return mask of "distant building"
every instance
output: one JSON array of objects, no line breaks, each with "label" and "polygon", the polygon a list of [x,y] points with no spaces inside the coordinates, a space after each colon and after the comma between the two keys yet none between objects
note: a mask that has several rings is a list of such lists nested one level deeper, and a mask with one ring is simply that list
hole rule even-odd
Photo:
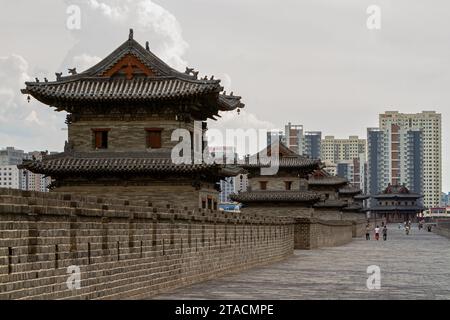
[{"label": "distant building", "polygon": [[[285,145],[291,150],[300,155],[307,157],[311,159],[321,159],[321,148],[322,132],[318,131],[304,131],[303,125],[294,125],[289,122],[285,127],[284,133],[282,137],[279,141]],[[274,141],[273,137],[277,132],[271,134],[271,141]]]},{"label": "distant building", "polygon": [[301,144],[302,148],[302,150],[301,154],[311,159],[321,159],[321,150],[322,132],[318,131],[306,131],[303,136],[302,139],[303,140]]},{"label": "distant building", "polygon": [[23,188],[21,176],[21,171],[23,170],[19,170],[16,165],[0,165],[0,188],[19,189],[27,190]]},{"label": "distant building", "polygon": [[424,205],[429,208],[439,206],[441,201],[442,185],[442,133],[441,114],[431,111],[426,111],[419,113],[412,114],[400,113],[397,111],[388,111],[379,115],[379,128],[384,134],[384,145],[385,169],[384,174],[388,183],[405,183],[409,189],[417,193],[423,193],[424,197]]},{"label": "distant building", "polygon": [[248,185],[248,176],[245,174],[240,174],[235,177],[229,177],[225,179],[220,181],[220,189],[221,189],[219,197],[220,203],[227,203],[231,202],[230,195],[236,193],[236,194],[247,191]]},{"label": "distant building", "polygon": [[420,194],[410,192],[410,190],[403,185],[393,185],[389,184],[387,188],[382,193],[372,196],[373,200],[370,206],[371,217],[377,219],[382,219],[389,223],[390,222],[395,222],[414,221],[417,219],[417,215],[421,214],[425,208],[423,207],[421,199],[423,196]]},{"label": "distant building", "polygon": [[15,149],[14,147],[7,147],[4,149],[0,150],[0,166],[13,165],[18,165],[22,163],[24,159],[27,159],[28,155],[22,150]]},{"label": "distant building", "polygon": [[441,115],[434,112],[424,112],[417,114],[403,114],[396,112],[387,112],[380,115],[380,128],[368,128],[368,179],[369,193],[374,194],[379,193],[389,185],[405,184],[411,192],[424,195],[423,202],[426,208],[439,206],[441,202],[442,174],[441,143]]},{"label": "distant building", "polygon": [[223,159],[223,163],[235,163],[235,162],[238,158],[238,154],[236,153],[236,149],[235,147],[227,146],[211,146],[207,148],[211,156],[218,160],[219,158]]},{"label": "distant building", "polygon": [[336,175],[346,179],[353,186],[363,191],[364,194],[365,184],[365,174],[366,170],[365,161],[365,157],[362,153],[359,158],[356,158],[352,160],[347,160],[341,161],[336,164]]},{"label": "distant building", "polygon": [[341,161],[346,161],[356,159],[358,159],[360,155],[366,153],[366,139],[361,139],[357,136],[351,136],[347,139],[337,139],[333,136],[326,136],[321,142],[321,151],[322,161],[328,161],[336,164]]},{"label": "distant building", "polygon": [[448,194],[444,193],[442,193],[442,206],[450,206],[450,191]]},{"label": "distant building", "polygon": [[285,127],[284,136],[285,136],[285,140],[283,143],[291,150],[298,154],[302,154],[303,148],[303,136],[304,132],[303,125],[294,125],[289,122]]},{"label": "distant building", "polygon": [[416,193],[423,194],[423,142],[422,131],[413,129],[409,130],[402,129],[396,125],[392,125],[391,128],[383,130],[376,128],[368,128],[368,181],[370,194],[376,194],[382,191],[390,184],[405,184],[409,190]]},{"label": "distant building", "polygon": [[[26,153],[22,150],[15,149],[14,147],[7,147],[6,149],[0,150],[0,188],[7,188],[25,190],[47,192],[49,191],[48,187],[51,183],[51,178],[41,174],[35,174],[27,170],[18,168],[17,166],[23,163],[24,160],[33,160],[31,159],[41,160],[43,156],[43,152],[36,151],[28,153]],[[50,153],[54,155],[54,152]]]},{"label": "distant building", "polygon": [[267,146],[269,146],[275,143],[281,142],[284,143],[285,141],[285,136],[283,131],[281,130],[271,130],[267,132]]}]

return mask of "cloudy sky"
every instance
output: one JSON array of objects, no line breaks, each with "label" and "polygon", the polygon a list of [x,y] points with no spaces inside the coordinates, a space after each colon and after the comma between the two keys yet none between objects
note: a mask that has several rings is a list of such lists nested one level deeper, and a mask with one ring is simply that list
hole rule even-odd
[{"label": "cloudy sky", "polygon": [[[241,115],[225,114],[221,122],[209,127],[280,128],[288,121],[305,126],[306,130],[320,130],[326,135],[341,137],[352,135],[366,136],[366,127],[377,126],[379,113],[389,110],[408,112],[435,110],[443,114],[444,191],[450,191],[449,127],[450,107],[450,23],[448,19],[450,4],[447,0],[410,0],[383,1],[379,0],[213,0],[18,0],[12,1],[0,0],[0,143],[0,147],[11,145],[28,150],[62,150],[67,133],[63,129],[65,114],[58,114],[36,101],[28,104],[19,91],[24,81],[36,77],[54,79],[54,72],[67,72],[67,68],[76,67],[80,71],[94,64],[127,39],[130,26],[135,29],[135,38],[142,43],[149,39],[151,49],[172,66],[183,71],[186,64],[199,70],[201,75],[216,75],[227,89],[243,96],[247,108]],[[371,4],[381,8],[381,30],[369,30],[366,25],[368,15],[366,11]],[[72,13],[67,11],[73,5],[79,6],[81,15],[81,29],[70,29],[66,24]]]}]

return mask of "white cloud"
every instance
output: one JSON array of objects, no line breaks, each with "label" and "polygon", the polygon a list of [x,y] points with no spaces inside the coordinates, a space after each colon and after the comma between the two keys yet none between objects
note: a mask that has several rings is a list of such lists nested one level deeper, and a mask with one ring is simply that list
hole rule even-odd
[{"label": "white cloud", "polygon": [[183,57],[188,47],[187,42],[183,39],[181,26],[175,16],[163,7],[150,0],[73,0],[66,0],[66,3],[71,5],[75,3],[79,5],[81,9],[83,23],[81,30],[73,30],[72,35],[77,39],[77,44],[71,49],[66,58],[63,67],[67,69],[69,63],[74,63],[73,58],[79,56],[97,56],[106,49],[111,51],[117,40],[117,35],[124,35],[119,40],[126,41],[129,27],[134,29],[135,39],[143,39],[141,43],[147,40],[150,42],[151,50],[167,63],[177,69],[183,71],[187,64]]},{"label": "white cloud", "polygon": [[113,7],[103,2],[100,2],[96,0],[88,0],[87,2],[91,8],[95,10],[99,10],[102,14],[109,17],[113,19],[119,19],[123,18],[123,14],[122,10],[124,10],[124,8],[117,7]]},{"label": "white cloud", "polygon": [[43,126],[43,124],[40,120],[38,116],[36,111],[34,110],[32,110],[29,115],[25,118],[25,121],[30,122],[28,123],[35,124],[41,126]]},{"label": "white cloud", "polygon": [[[238,116],[237,111],[227,112],[223,112],[219,115],[223,118],[219,118],[218,121],[208,121],[209,135],[207,134],[208,138],[215,140],[209,145],[214,146],[222,146],[224,145],[234,147],[236,148],[236,152],[240,154],[241,156],[247,154],[253,154],[263,149],[266,145],[266,131],[275,128],[274,124],[268,121],[259,119],[255,114],[249,112],[243,109]],[[245,143],[245,146],[240,144],[235,140],[235,136],[238,132],[241,134],[249,134],[249,137],[253,136],[258,140],[256,141],[245,140],[244,136],[238,136],[241,142]],[[221,142],[216,136],[217,134],[223,138]]]},{"label": "white cloud", "polygon": [[29,66],[26,60],[22,56],[15,54],[0,58],[0,147],[11,145],[29,150],[44,149],[61,150],[64,144],[65,137],[60,134],[59,126],[63,125],[64,119],[62,114],[56,115],[51,109],[32,99],[31,103],[27,103],[26,96],[21,94],[20,89],[25,87],[24,82],[30,79],[29,72]]},{"label": "white cloud", "polygon": [[96,56],[92,56],[85,53],[83,53],[83,54],[75,56],[72,59],[72,65],[78,69],[76,70],[83,71],[84,71],[88,69],[96,64],[101,61],[101,58]]},{"label": "white cloud", "polygon": [[221,84],[224,88],[225,91],[231,91],[231,87],[232,81],[230,75],[226,73],[224,73],[221,78]]}]

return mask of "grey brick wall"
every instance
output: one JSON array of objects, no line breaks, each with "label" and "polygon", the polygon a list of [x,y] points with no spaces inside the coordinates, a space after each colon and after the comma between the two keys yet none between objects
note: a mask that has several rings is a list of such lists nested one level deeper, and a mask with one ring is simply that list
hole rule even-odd
[{"label": "grey brick wall", "polygon": [[[213,278],[225,274],[284,259],[293,253],[294,241],[294,225],[292,219],[257,215],[224,213],[201,210],[192,211],[169,206],[160,209],[147,201],[131,201],[70,194],[44,193],[0,189],[0,299],[116,299],[147,298],[172,289]],[[68,290],[66,283],[68,278],[67,267],[73,265],[81,267],[81,290]]]}]

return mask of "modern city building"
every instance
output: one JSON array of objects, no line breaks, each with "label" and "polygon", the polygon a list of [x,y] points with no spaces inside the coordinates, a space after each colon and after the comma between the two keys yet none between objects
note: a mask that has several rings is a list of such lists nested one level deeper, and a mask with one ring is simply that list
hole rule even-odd
[{"label": "modern city building", "polygon": [[303,138],[304,130],[303,125],[294,125],[289,122],[285,127],[284,136],[285,136],[285,140],[283,143],[291,150],[298,154],[302,154],[303,150]]},{"label": "modern city building", "polygon": [[307,157],[311,159],[321,159],[321,150],[322,132],[318,131],[306,131],[303,136],[301,146],[302,144],[302,155]]},{"label": "modern city building", "polygon": [[336,165],[336,175],[341,177],[347,179],[352,186],[359,189],[364,193],[365,189],[365,176],[367,166],[365,160],[365,155],[361,154],[359,158],[355,158],[352,160],[347,160],[339,161]]},{"label": "modern city building", "polygon": [[281,132],[273,131],[268,134],[268,143],[269,141],[273,142],[275,137],[282,137],[278,139],[278,140],[287,146],[291,150],[300,155],[307,157],[311,159],[321,159],[321,148],[322,132],[318,131],[304,131],[304,125],[294,125],[289,122],[285,127],[285,130],[283,134]]},{"label": "modern city building", "polygon": [[22,184],[21,174],[21,170],[18,169],[16,165],[0,165],[0,188],[21,189],[23,189]]},{"label": "modern city building", "polygon": [[354,159],[359,159],[360,154],[366,154],[366,139],[361,139],[357,136],[351,136],[347,139],[337,139],[333,136],[325,136],[321,143],[321,157],[322,161],[328,161],[336,164],[341,161],[353,160]]},{"label": "modern city building", "polygon": [[248,185],[248,178],[247,174],[240,174],[234,177],[225,178],[225,179],[220,181],[220,186],[219,203],[227,203],[231,202],[230,195],[232,194],[236,194],[247,191]]},{"label": "modern city building", "polygon": [[441,204],[443,206],[450,206],[450,193],[442,193],[442,197]]},{"label": "modern city building", "polygon": [[281,130],[269,130],[267,133],[267,146],[269,146],[273,144],[273,143],[277,143],[280,142],[285,143],[285,136],[283,131]]},{"label": "modern city building", "polygon": [[396,125],[392,125],[391,128],[383,130],[376,128],[368,128],[368,172],[367,176],[368,186],[368,193],[375,195],[386,189],[389,184],[397,185],[404,184],[412,193],[423,194],[423,188],[422,184],[423,178],[423,150],[422,131],[414,129],[402,129]]},{"label": "modern city building", "polygon": [[383,150],[385,159],[383,171],[384,179],[383,183],[377,191],[381,190],[389,183],[403,183],[413,192],[423,194],[424,205],[429,208],[439,206],[441,201],[442,185],[442,133],[441,114],[431,111],[424,111],[420,113],[411,114],[401,113],[397,111],[389,111],[379,115],[379,127],[384,136]]},{"label": "modern city building", "polygon": [[0,166],[9,165],[18,165],[22,163],[24,159],[27,159],[28,155],[22,150],[15,149],[14,147],[6,147],[5,149],[1,149],[0,152]]},{"label": "modern city building", "polygon": [[227,146],[209,146],[208,150],[211,156],[217,161],[222,161],[222,163],[228,163],[232,164],[236,162],[238,158],[238,155],[235,147]]},{"label": "modern city building", "polygon": [[35,174],[27,170],[19,169],[17,166],[23,163],[24,160],[38,159],[42,159],[43,153],[36,151],[27,153],[22,150],[19,150],[13,147],[8,147],[0,151],[0,188],[7,188],[25,190],[47,192],[49,191],[48,187],[51,182],[51,178],[41,174]]}]

